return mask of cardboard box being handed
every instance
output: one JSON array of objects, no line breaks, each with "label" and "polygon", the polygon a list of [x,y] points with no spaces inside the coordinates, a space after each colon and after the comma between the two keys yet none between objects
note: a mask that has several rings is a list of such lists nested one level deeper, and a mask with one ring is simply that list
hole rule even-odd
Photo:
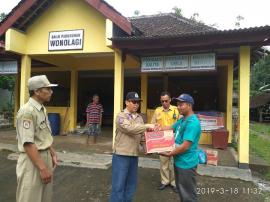
[{"label": "cardboard box being handed", "polygon": [[169,130],[165,131],[149,132],[145,132],[146,147],[147,153],[157,153],[168,152],[172,151],[175,147],[175,143],[174,134],[172,130]]},{"label": "cardboard box being handed", "polygon": [[212,165],[217,166],[218,162],[218,151],[209,149],[206,150],[207,158],[207,165]]}]

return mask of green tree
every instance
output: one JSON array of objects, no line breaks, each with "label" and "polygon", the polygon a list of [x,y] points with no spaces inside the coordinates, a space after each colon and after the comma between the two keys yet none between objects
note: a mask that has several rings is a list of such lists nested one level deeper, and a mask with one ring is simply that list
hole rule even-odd
[{"label": "green tree", "polygon": [[245,20],[244,19],[244,17],[240,15],[239,14],[236,18],[235,27],[240,28],[241,24],[241,21]]},{"label": "green tree", "polygon": [[139,16],[140,15],[140,11],[139,10],[135,10],[134,12],[134,16]]},{"label": "green tree", "polygon": [[172,8],[173,12],[178,16],[183,16],[182,13],[182,9],[176,6]]},{"label": "green tree", "polygon": [[6,14],[4,13],[0,13],[0,23],[6,16]]},{"label": "green tree", "polygon": [[13,105],[14,93],[15,81],[15,77],[13,76],[4,75],[0,75],[0,87],[1,89],[5,89],[11,92],[11,95],[10,100],[7,104],[6,111],[7,109],[10,113],[13,112]]},{"label": "green tree", "polygon": [[14,90],[15,82],[15,78],[12,76],[0,75],[0,88],[3,89],[7,89],[8,91],[12,91]]},{"label": "green tree", "polygon": [[[192,16],[191,15],[189,19],[195,22],[200,23],[206,25],[201,19],[198,18],[200,17],[199,13],[195,12],[197,13],[193,13]],[[182,11],[182,9],[176,6],[172,8],[172,9],[175,14],[175,15],[183,17],[181,16],[183,16]],[[217,23],[213,23],[215,24],[209,24],[208,26],[215,28],[218,28],[219,27]]]},{"label": "green tree", "polygon": [[252,66],[251,71],[251,87],[250,85],[251,92],[251,96],[256,95],[261,93],[261,91],[260,89],[264,86],[268,86],[266,85],[270,84],[270,54],[268,54],[268,55],[259,60],[259,61]]}]

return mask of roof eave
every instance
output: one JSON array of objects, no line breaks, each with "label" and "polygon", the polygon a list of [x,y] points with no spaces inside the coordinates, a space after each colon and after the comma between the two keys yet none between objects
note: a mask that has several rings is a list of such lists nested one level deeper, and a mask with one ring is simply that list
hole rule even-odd
[{"label": "roof eave", "polygon": [[214,44],[219,46],[222,45],[251,45],[255,46],[256,45],[261,46],[270,45],[270,26],[266,26],[257,30],[254,28],[250,29],[253,31],[247,31],[247,29],[243,30],[231,31],[205,32],[201,33],[194,33],[179,35],[162,36],[146,37],[126,37],[112,38],[113,44],[115,47],[122,48],[127,48],[146,47],[150,44],[157,44],[157,42],[162,46],[166,45],[181,46],[185,46],[189,44],[195,45],[196,43],[200,45],[204,44],[205,45],[209,44],[213,45]]},{"label": "roof eave", "polygon": [[118,12],[115,11],[111,8],[105,3],[101,0],[85,0],[89,5],[93,7],[102,14],[108,18],[114,23],[118,26],[124,31],[128,34],[131,35],[132,33],[132,26],[130,21],[125,17]]},{"label": "roof eave", "polygon": [[0,36],[4,34],[16,21],[17,20],[29,9],[35,4],[37,0],[25,0],[25,1],[20,4],[22,5],[17,4],[19,5],[14,12],[12,9],[11,13],[13,13],[6,19],[4,21],[0,26]]},{"label": "roof eave", "polygon": [[[125,32],[129,35],[133,34],[132,33],[132,26],[130,21],[110,6],[104,1],[102,0],[83,0],[107,18],[111,20],[112,22],[118,26]],[[3,20],[0,24],[0,36],[1,36],[10,28],[14,25],[16,21],[26,13],[38,0],[21,0],[15,8],[8,14],[7,18]]]}]

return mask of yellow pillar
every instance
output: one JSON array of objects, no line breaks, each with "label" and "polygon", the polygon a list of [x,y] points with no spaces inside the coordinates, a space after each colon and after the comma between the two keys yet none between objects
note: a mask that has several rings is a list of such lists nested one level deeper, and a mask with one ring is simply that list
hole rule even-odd
[{"label": "yellow pillar", "polygon": [[233,97],[233,61],[228,61],[227,68],[227,94],[226,111],[226,125],[227,129],[229,132],[229,137],[228,142],[231,143],[232,143],[232,119]]},{"label": "yellow pillar", "polygon": [[77,101],[78,79],[78,71],[76,69],[72,69],[71,72],[71,80],[70,97],[70,122],[69,129],[70,131],[74,131],[76,129],[77,125]]},{"label": "yellow pillar", "polygon": [[239,168],[248,168],[249,160],[249,104],[250,88],[249,90],[250,84],[250,47],[248,46],[242,46],[240,47],[239,70],[239,99],[238,103],[239,113],[239,135],[238,146],[239,164]]},{"label": "yellow pillar", "polygon": [[148,78],[147,74],[141,74],[141,98],[143,101],[141,104],[141,113],[143,113],[147,114],[147,95],[148,91],[147,93],[148,87]]},{"label": "yellow pillar", "polygon": [[15,81],[14,92],[14,99],[13,97],[14,101],[14,128],[16,125],[16,116],[19,109],[20,98],[19,95],[19,77],[18,73],[15,77]]},{"label": "yellow pillar", "polygon": [[23,55],[21,61],[21,73],[20,90],[20,106],[24,105],[28,100],[29,98],[29,91],[27,86],[29,78],[30,78],[31,74],[31,58],[27,55]]},{"label": "yellow pillar", "polygon": [[113,129],[113,144],[114,146],[115,136],[115,131],[116,127],[115,122],[117,114],[123,109],[123,98],[124,80],[124,71],[122,59],[122,52],[119,50],[115,50],[114,65],[114,110]]}]

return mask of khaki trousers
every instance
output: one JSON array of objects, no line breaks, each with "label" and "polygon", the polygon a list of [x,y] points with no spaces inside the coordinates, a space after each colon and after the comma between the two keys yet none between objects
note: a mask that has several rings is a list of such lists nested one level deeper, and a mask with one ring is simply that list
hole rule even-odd
[{"label": "khaki trousers", "polygon": [[[51,202],[52,200],[52,182],[48,184],[44,184],[41,179],[40,174],[38,169],[32,162],[26,153],[21,153],[18,160],[16,169],[17,179],[17,184],[16,201],[19,202]],[[52,171],[53,170],[52,165],[52,160],[51,155],[49,150],[45,150],[47,151],[41,151],[39,152],[48,169]]]},{"label": "khaki trousers", "polygon": [[174,167],[173,169],[172,157],[168,157],[162,156],[160,154],[160,171],[161,179],[161,183],[165,185],[170,185],[175,186]]}]

